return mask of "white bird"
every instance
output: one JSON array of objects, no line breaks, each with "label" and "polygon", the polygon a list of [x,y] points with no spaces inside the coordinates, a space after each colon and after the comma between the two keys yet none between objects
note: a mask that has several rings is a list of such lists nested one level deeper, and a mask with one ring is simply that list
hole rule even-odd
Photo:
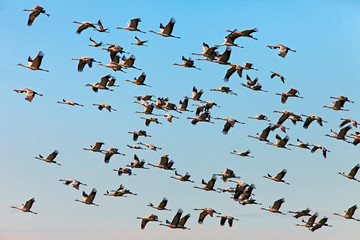
[{"label": "white bird", "polygon": [[35,199],[33,198],[29,200],[24,204],[26,205],[22,204],[22,207],[11,206],[11,208],[14,208],[20,210],[24,212],[29,212],[34,214],[38,214],[38,213],[31,211],[31,208],[33,204],[35,201]]},{"label": "white bird", "polygon": [[60,166],[62,165],[60,164],[55,161],[54,160],[58,154],[59,152],[56,150],[54,150],[51,154],[47,155],[49,156],[45,158],[43,156],[39,154],[39,157],[35,157],[35,159],[38,159],[44,161],[48,163],[53,163]]}]

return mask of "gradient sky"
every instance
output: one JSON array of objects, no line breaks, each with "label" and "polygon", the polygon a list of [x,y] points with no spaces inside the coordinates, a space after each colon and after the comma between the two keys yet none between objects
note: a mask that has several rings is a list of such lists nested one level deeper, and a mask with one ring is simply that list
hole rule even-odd
[{"label": "gradient sky", "polygon": [[[36,239],[93,239],[122,236],[126,239],[192,239],[221,237],[251,239],[345,239],[356,240],[360,233],[359,223],[332,215],[333,211],[341,213],[360,201],[359,183],[337,175],[339,171],[348,173],[359,161],[358,147],[323,136],[332,130],[339,131],[340,118],[350,117],[359,121],[358,70],[360,52],[358,45],[360,22],[358,1],[170,1],[49,1],[14,1],[2,0],[0,4],[2,33],[0,38],[1,60],[0,102],[2,111],[1,117],[0,158],[2,196],[0,200],[0,236],[1,240]],[[202,99],[214,101],[222,107],[211,110],[212,117],[232,117],[247,124],[234,126],[226,136],[221,133],[224,122],[191,124],[189,119],[194,113],[171,113],[179,118],[170,124],[160,117],[161,125],[151,124],[148,128],[134,111],[143,111],[143,106],[132,103],[135,95],[153,94],[157,97],[168,97],[170,101],[176,103],[185,96],[191,96],[192,86],[205,90]],[[255,183],[254,198],[266,208],[279,198],[286,198],[282,208],[284,212],[308,208],[319,212],[319,218],[327,216],[333,228],[323,228],[313,233],[304,228],[293,227],[300,222],[288,214],[284,216],[261,211],[259,205],[242,206],[230,199],[230,195],[201,191],[192,187],[201,185],[201,179],[208,181],[214,173],[219,173],[230,167],[246,183]],[[181,56],[189,57],[194,52],[201,52],[203,42],[213,45],[222,43],[228,29],[251,29],[257,27],[259,32],[253,34],[258,40],[240,38],[235,41],[245,48],[233,48],[230,61],[241,65],[244,61],[253,63],[259,70],[243,72],[258,80],[268,92],[254,92],[239,85],[246,80],[234,75],[227,84],[222,81],[228,66],[202,61],[194,62],[202,71],[175,66],[171,63],[181,63]],[[325,160],[319,151],[313,154],[303,149],[295,148],[289,151],[271,146],[247,137],[261,131],[267,126],[266,122],[252,120],[247,117],[262,113],[275,123],[280,115],[272,111],[286,109],[298,114],[318,115],[329,122],[322,127],[314,123],[307,129],[285,121],[291,143],[296,144],[296,139],[313,144],[320,144],[331,150]],[[98,48],[89,47],[89,38],[106,43],[117,43],[136,56],[135,65],[148,74],[146,81],[152,88],[133,85],[123,80],[140,76],[141,71],[130,69],[123,73],[96,65],[77,73],[77,62],[69,59],[88,56],[107,64],[110,54]],[[134,170],[137,176],[118,176],[111,170],[132,162],[134,152],[147,162],[154,163],[167,153],[175,162],[174,167],[182,174],[189,171],[195,184],[176,181],[170,178],[172,172],[154,168],[147,170]],[[161,221],[171,220],[179,207],[192,215],[187,224],[191,231],[174,230],[149,223],[144,231],[140,230],[140,218],[156,213]],[[166,38],[150,33],[145,34],[114,29],[119,26],[124,28],[129,20],[137,17],[143,19],[138,28],[144,31],[158,30],[159,23],[167,24],[171,17],[177,19],[173,33],[182,39]],[[212,207],[219,212],[241,219],[232,228],[219,226],[219,218],[206,218],[203,225],[197,224],[198,212],[192,208]],[[163,148],[157,152],[128,149],[125,144],[135,144],[127,132],[145,129],[152,137],[139,139]],[[127,156],[113,156],[109,164],[104,164],[103,155],[81,150],[97,141],[105,142],[104,150],[114,146]],[[84,84],[98,82],[101,77],[108,74],[114,75],[121,86],[112,92],[106,91],[93,92]],[[321,107],[331,103],[330,96],[346,95],[356,104],[346,103],[347,112],[338,112]],[[111,33],[101,33],[88,29],[77,35],[75,21],[97,22],[99,18]],[[45,54],[41,67],[50,72],[33,71],[15,65],[19,63],[26,64],[28,56],[35,57],[41,49]],[[138,195],[125,198],[103,197],[106,190],[116,189],[121,184]],[[73,201],[81,198],[82,189],[89,193],[94,186],[99,191],[94,201],[101,207],[89,206]],[[39,15],[30,28],[26,25],[29,12],[21,11],[41,5],[51,16]],[[287,91],[291,88],[298,88],[303,99],[290,99],[283,105],[275,94]],[[60,152],[57,159],[61,167],[33,159],[39,154],[47,155],[56,149]],[[285,178],[291,185],[272,182],[261,177],[269,173],[274,175],[285,168],[288,172]],[[32,210],[40,214],[35,215],[10,209],[11,205],[20,206],[32,197],[36,199]],[[12,89],[30,88],[45,96],[37,97],[30,103]],[[288,54],[285,59],[278,56],[278,51],[264,47],[281,43],[297,50]],[[87,184],[78,191],[59,182],[60,178],[75,178]],[[161,212],[146,206],[150,202],[158,204],[164,196],[169,199],[168,206],[173,212]],[[233,96],[207,90],[228,85],[239,96]],[[113,105],[117,112],[100,111],[91,104],[104,102]],[[250,149],[254,159],[244,158],[228,154],[234,149],[241,152]],[[73,107],[55,103],[63,99],[80,102],[85,107]],[[281,72],[286,78],[286,85],[278,79],[270,79],[271,71]],[[134,36],[148,41],[148,47],[133,46]],[[230,187],[234,185],[217,180],[215,187]],[[277,131],[269,136],[269,141],[274,141],[276,132],[284,138],[284,133]],[[355,217],[360,219],[360,212],[355,212]]]}]

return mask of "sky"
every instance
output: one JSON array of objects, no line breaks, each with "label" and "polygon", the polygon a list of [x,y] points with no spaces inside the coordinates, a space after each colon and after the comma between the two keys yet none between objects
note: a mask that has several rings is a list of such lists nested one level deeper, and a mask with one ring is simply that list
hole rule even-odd
[{"label": "sky", "polygon": [[[14,1],[2,0],[0,4],[2,33],[0,39],[2,57],[0,67],[1,74],[0,89],[1,118],[0,159],[2,196],[0,200],[0,238],[6,240],[53,238],[53,240],[123,236],[127,239],[184,239],[190,239],[222,237],[252,239],[338,239],[343,236],[350,240],[358,239],[359,231],[358,222],[331,215],[335,212],[341,213],[360,201],[359,183],[340,176],[337,172],[348,172],[359,162],[358,147],[326,136],[332,128],[337,133],[342,118],[359,119],[358,75],[357,70],[360,61],[358,44],[360,23],[358,16],[360,5],[359,1],[225,1],[105,1],[101,2],[77,1]],[[193,112],[171,113],[179,118],[170,123],[163,117],[158,117],[162,124],[145,126],[142,114],[134,113],[143,110],[143,106],[133,103],[133,96],[150,94],[159,97],[167,97],[176,104],[186,96],[191,96],[192,86],[205,90],[202,99],[214,101],[219,105],[210,111],[212,117],[232,117],[246,124],[236,124],[226,136],[221,133],[224,122],[190,124]],[[262,131],[268,123],[247,118],[262,113],[275,123],[280,115],[273,110],[289,110],[297,114],[318,115],[328,122],[322,128],[314,122],[305,130],[300,123],[293,125],[289,120],[283,124],[290,129],[285,134],[277,130],[268,136],[273,143],[276,134],[290,137],[289,143],[296,144],[296,138],[315,145],[321,144],[331,151],[325,160],[320,153],[292,147],[291,151],[274,147],[248,137]],[[242,79],[234,74],[226,84],[223,79],[229,66],[203,61],[194,61],[199,70],[176,66],[172,63],[181,63],[181,56],[198,58],[190,53],[201,53],[203,41],[211,46],[222,43],[227,31],[236,28],[240,30],[258,28],[253,36],[259,39],[239,38],[234,42],[245,48],[232,48],[230,62],[242,65],[244,61],[252,63],[260,71],[245,71]],[[200,191],[192,187],[201,185],[201,180],[209,181],[213,174],[222,172],[230,168],[246,182],[255,184],[254,197],[261,205],[243,206],[230,199],[231,194]],[[77,72],[77,62],[69,59],[89,56],[105,64],[109,61],[109,52],[89,46],[89,38],[106,43],[116,43],[136,56],[135,65],[143,70],[128,69],[124,74],[95,64],[92,68],[85,67],[83,72]],[[173,172],[155,168],[133,170],[136,176],[118,176],[113,170],[130,163],[135,153],[148,163],[154,163],[167,153],[181,175],[188,171],[195,183],[185,183],[171,179]],[[319,212],[319,217],[328,216],[331,227],[312,232],[304,228],[293,226],[301,221],[288,214],[284,216],[260,210],[281,198],[286,199],[281,208],[282,212],[303,210],[308,207],[314,212]],[[179,207],[192,215],[186,225],[192,231],[174,230],[149,222],[145,230],[140,230],[140,221],[135,217],[145,217],[155,213],[161,221],[171,220]],[[221,213],[240,219],[231,228],[219,226],[219,218],[207,217],[202,225],[196,223],[199,212],[192,209],[210,207]],[[97,82],[108,73],[114,75],[120,87],[110,91],[93,92],[84,84]],[[81,150],[98,141],[105,143],[104,150],[114,146],[127,156],[114,155],[106,165],[101,154]],[[129,149],[126,145],[136,144],[128,132],[144,129],[151,137],[139,137],[140,141],[154,144],[162,149],[157,151]],[[18,62],[26,65],[28,56],[35,57],[40,50],[45,54],[41,66],[50,72],[34,71],[18,66]],[[110,33],[100,33],[87,28],[79,35],[75,33],[79,25],[71,22],[78,21],[98,22],[99,18]],[[182,39],[167,38],[147,32],[151,30],[158,31],[160,23],[167,24],[171,16],[177,20],[172,34]],[[345,111],[335,111],[321,106],[331,104],[330,96],[344,95],[356,103],[345,103]],[[120,184],[138,195],[124,198],[115,198],[102,195],[108,190],[117,189]],[[258,77],[265,92],[255,92],[241,86],[247,73],[252,78]],[[29,28],[26,23],[29,13],[21,10],[32,8],[41,5],[51,17],[40,14]],[[89,193],[93,187],[97,189],[95,201],[99,207],[82,204],[74,201],[81,198],[82,191]],[[283,105],[276,93],[286,92],[291,88],[298,89],[303,99],[291,98]],[[139,28],[148,34],[115,29],[127,25],[131,18],[142,18]],[[62,163],[61,167],[34,159],[39,154],[46,156],[56,149],[59,153],[55,161]],[[38,215],[17,211],[9,206],[19,206],[34,197],[36,201],[32,208]],[[30,88],[44,95],[35,97],[31,103],[13,89]],[[297,51],[280,58],[278,51],[265,47],[281,43]],[[274,175],[287,168],[285,179],[290,185],[274,182],[262,177],[267,174]],[[77,189],[63,185],[58,179],[74,178],[88,184]],[[153,87],[137,86],[123,80],[139,77],[142,71],[147,74],[146,83]],[[145,205],[151,203],[158,204],[164,197],[168,198],[168,212],[155,210]],[[118,110],[113,112],[99,111],[93,103],[106,103]],[[244,158],[230,154],[232,150],[243,151],[248,149],[255,158]],[[238,96],[208,90],[228,85]],[[148,41],[148,46],[131,46],[135,36]],[[279,72],[287,78],[284,85],[278,78],[270,79],[271,71]],[[78,102],[85,107],[56,104],[63,99]],[[214,187],[234,187],[230,182],[223,183],[219,177]],[[354,218],[360,218],[360,212],[355,212]],[[223,52],[226,47],[220,47],[218,52]],[[156,109],[157,114],[166,113]],[[357,131],[354,127],[349,133]]]}]

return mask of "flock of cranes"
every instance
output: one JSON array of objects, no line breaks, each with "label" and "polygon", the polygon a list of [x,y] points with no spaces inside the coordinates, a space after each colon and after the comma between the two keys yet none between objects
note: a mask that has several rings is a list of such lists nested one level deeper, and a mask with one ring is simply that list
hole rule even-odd
[{"label": "flock of cranes", "polygon": [[[226,136],[236,124],[247,124],[231,117],[212,117],[211,112],[213,107],[221,108],[216,102],[201,100],[204,90],[192,87],[192,97],[184,96],[177,105],[166,98],[159,97],[153,101],[153,95],[137,96],[134,102],[143,106],[144,110],[136,113],[148,116],[138,118],[145,120],[145,126],[150,128],[154,124],[164,125],[156,116],[165,117],[168,122],[172,124],[173,119],[190,119],[192,126],[202,122],[215,123],[211,120],[221,120],[226,121],[221,132]],[[228,34],[222,44],[211,47],[203,42],[203,53],[191,53],[205,58],[195,60],[182,56],[183,63],[172,63],[175,65],[202,70],[195,66],[195,61],[204,61],[226,65],[230,67],[225,74],[223,81],[227,83],[236,71],[239,78],[243,78],[243,70],[260,71],[253,68],[253,64],[245,62],[242,66],[230,62],[232,47],[245,48],[235,43],[235,40],[241,37],[246,37],[257,40],[253,35],[259,30],[255,28],[246,30],[227,30]],[[295,125],[299,122],[303,122],[303,128],[307,129],[314,120],[321,126],[328,122],[315,115],[296,114],[288,110],[274,111],[282,114],[276,123],[271,123],[259,133],[247,136],[282,149],[293,150],[287,146],[304,149],[313,153],[320,149],[325,159],[330,151],[321,145],[315,145],[303,142],[297,138],[297,144],[287,143],[291,140],[288,135],[282,137],[275,133],[275,143],[268,140],[269,135],[277,129],[285,133],[290,129],[283,125],[288,119]],[[232,194],[232,199],[242,205],[262,205],[253,198],[254,184],[248,184],[243,181],[231,179],[241,179],[228,167],[224,172],[213,174],[209,181],[201,180],[202,186],[193,186],[193,188],[211,192]],[[94,63],[122,72],[126,69],[143,70],[134,66],[136,58],[131,54],[128,58],[124,54],[130,54],[117,44],[107,44],[108,48],[102,48],[110,53],[110,63],[105,65],[91,57],[70,58],[78,62],[77,71],[82,73],[86,66],[92,68]],[[120,176],[124,175],[135,176],[140,174],[133,173],[134,169],[148,169],[145,165],[175,172],[173,176],[169,177],[179,181],[195,183],[188,172],[183,175],[179,174],[179,170],[173,167],[175,161],[169,159],[169,154],[164,154],[156,164],[150,163],[145,164],[145,160],[141,160],[134,152],[133,162],[117,169],[112,169]],[[145,229],[148,222],[157,222],[161,225],[174,229],[191,230],[185,224],[191,216],[189,213],[182,217],[183,210],[179,208],[172,221],[160,221],[158,215],[152,214],[147,217],[136,217],[141,220],[141,229]],[[360,142],[360,132],[348,136],[348,132],[353,127],[357,128],[357,122],[350,118],[342,118],[339,132],[331,130],[332,135],[324,135],[356,145]],[[305,227],[313,231],[325,226],[332,227],[326,223],[328,218],[324,216],[320,221],[316,222],[319,213],[311,214],[308,208],[300,211],[290,211],[296,219],[310,216],[308,220],[296,225]],[[229,215],[223,215],[210,207],[192,209],[201,211],[197,223],[202,224],[207,216],[213,217],[215,215],[220,218],[220,225],[224,226],[227,220],[229,228],[233,226],[234,221],[242,220]],[[144,130],[129,132],[135,144],[126,146],[133,150],[162,150],[162,148],[149,143],[144,143],[137,140],[152,137]],[[86,151],[104,154],[104,161],[107,165],[114,155],[126,156],[118,148],[112,147],[106,150],[101,149],[105,142],[97,142],[89,148],[82,148]],[[114,91],[116,77],[109,74],[102,77],[99,82],[85,85],[91,87],[93,92],[101,90]],[[80,25],[75,32],[79,34],[89,28],[102,33],[109,33],[110,29],[104,28],[100,20],[96,23],[73,21]],[[172,17],[167,25],[160,24],[160,32],[148,31],[162,36],[180,39],[180,37],[172,35],[176,21]],[[28,58],[29,65],[18,64],[18,65],[33,70],[50,71],[40,68],[45,54],[41,50],[34,59]],[[343,107],[346,102],[355,103],[344,96],[330,97],[337,100],[329,106],[322,106],[337,111],[349,111]],[[258,78],[252,80],[250,76],[246,74],[246,83],[241,83],[241,85],[254,91],[268,92],[267,90],[263,90]],[[124,197],[128,195],[138,195],[120,185],[119,189],[106,191],[105,196]],[[82,192],[83,200],[74,199],[84,204],[98,206],[94,201],[98,190],[93,188],[89,194]],[[289,91],[275,94],[281,96],[281,103],[285,105],[290,97],[303,98],[297,89],[291,88]],[[146,32],[139,29],[140,18],[133,18],[127,27],[117,27],[116,29],[128,30],[145,34]],[[23,11],[31,11],[27,25],[31,26],[36,18],[42,13],[48,15],[42,7],[37,6],[32,9]],[[281,44],[265,46],[271,49],[279,49],[278,55],[285,59],[289,51],[295,52],[297,51]],[[272,206],[260,209],[271,212],[287,215],[279,209],[286,200],[282,198],[275,201]],[[288,170],[284,169],[274,176],[268,174],[263,177],[280,183],[291,184],[283,180]],[[152,87],[145,82],[147,74],[143,72],[132,81],[128,79],[123,80],[139,86]],[[28,88],[21,89],[14,89],[18,93],[26,93],[25,100],[32,102],[35,95],[44,96]],[[45,158],[41,154],[36,159],[62,166],[54,160],[60,152],[55,150]],[[158,205],[148,204],[148,206],[158,211],[172,211],[167,208],[168,199],[164,197]],[[358,206],[354,205],[342,214],[332,213],[347,219],[360,220],[353,217]],[[10,206],[13,208],[35,214],[31,209],[36,199],[32,198],[20,207]],[[359,182],[355,177],[360,167],[359,163],[347,175],[344,171],[337,173],[347,178]],[[214,188],[219,175],[224,182],[234,182],[237,186],[226,188]],[[80,185],[88,186],[78,180],[71,179],[59,179],[66,185],[72,185],[75,189],[79,190]],[[208,89],[235,96],[239,95],[227,86]],[[93,103],[99,110],[118,111],[110,105],[103,103]],[[242,152],[234,150],[229,153],[241,157],[254,158],[249,150]],[[247,118],[267,122],[271,122],[265,114],[257,114]],[[75,106],[85,106],[73,101],[63,99],[57,103]],[[91,47],[96,48],[107,45],[102,42],[96,42],[90,36]],[[196,112],[193,117],[174,116],[168,111],[173,111],[177,114]],[[278,77],[285,85],[285,78],[281,73],[271,72],[270,78]],[[141,40],[135,36],[136,42],[131,44],[141,46],[146,46],[147,40]],[[222,46],[227,46],[221,54],[218,49]],[[167,112],[162,114],[154,114],[154,110]],[[196,106],[196,109],[188,109],[189,106]],[[199,103],[189,104],[189,100]],[[353,142],[347,139],[354,138]],[[123,54],[120,58],[119,54]]]}]

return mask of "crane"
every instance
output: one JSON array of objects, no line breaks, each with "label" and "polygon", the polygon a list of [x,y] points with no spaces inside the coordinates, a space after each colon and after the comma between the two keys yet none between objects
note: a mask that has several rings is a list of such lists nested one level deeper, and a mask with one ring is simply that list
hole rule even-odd
[{"label": "crane", "polygon": [[22,93],[26,92],[26,94],[25,99],[30,102],[32,102],[32,101],[35,96],[36,95],[43,96],[43,94],[38,93],[35,91],[28,88],[23,88],[25,89],[16,89],[12,90],[18,93]]},{"label": "crane", "polygon": [[51,154],[47,155],[49,156],[45,158],[43,156],[39,154],[39,157],[35,157],[35,159],[41,160],[46,162],[49,163],[53,163],[59,166],[60,166],[62,165],[53,160],[57,157],[57,156],[59,152],[56,150],[54,150]]},{"label": "crane", "polygon": [[174,26],[176,22],[177,21],[173,18],[171,18],[168,24],[164,27],[162,23],[160,23],[160,32],[156,32],[152,30],[148,31],[159,35],[160,35],[164,37],[171,37],[180,39],[180,37],[172,35],[172,33]]},{"label": "crane", "polygon": [[39,51],[38,55],[33,60],[29,55],[28,60],[28,65],[26,66],[20,63],[16,64],[23,67],[28,68],[32,70],[38,70],[42,71],[49,72],[49,70],[45,70],[41,68],[40,67],[42,60],[44,56],[44,53],[41,51]]},{"label": "crane", "polygon": [[83,203],[88,205],[92,205],[99,206],[98,204],[93,203],[93,201],[96,195],[97,191],[94,187],[89,195],[84,192],[86,191],[83,191],[82,196],[83,196],[83,200],[81,200],[75,199],[75,201]]},{"label": "crane", "polygon": [[35,198],[33,198],[29,200],[24,204],[22,204],[22,206],[20,208],[15,206],[11,206],[11,208],[14,208],[20,210],[24,212],[29,212],[34,214],[38,214],[38,213],[31,211],[31,208],[34,202],[35,202]]}]

